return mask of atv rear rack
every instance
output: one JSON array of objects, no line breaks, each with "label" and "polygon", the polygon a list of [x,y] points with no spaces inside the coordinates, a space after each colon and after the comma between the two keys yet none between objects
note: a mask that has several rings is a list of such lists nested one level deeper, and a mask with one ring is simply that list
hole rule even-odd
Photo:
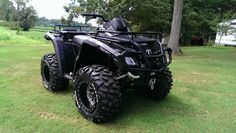
[{"label": "atv rear rack", "polygon": [[47,36],[50,34],[54,34],[54,36],[61,37],[63,36],[63,40],[66,41],[68,41],[68,39],[72,39],[75,35],[95,35],[95,33],[93,32],[89,32],[89,30],[86,30],[88,31],[81,29],[84,28],[92,28],[91,26],[83,25],[69,25],[59,24],[55,24],[57,25],[53,25],[53,30],[50,30],[44,37],[48,40],[49,40],[51,39]]},{"label": "atv rear rack", "polygon": [[71,28],[66,30],[73,31],[78,30],[74,28],[79,28],[80,31],[82,31],[82,28],[90,28],[90,26],[82,25],[67,25],[61,24],[57,24],[52,27],[54,27],[54,31],[62,31],[63,29],[61,28]]},{"label": "atv rear rack", "polygon": [[131,35],[132,40],[136,37],[138,36],[136,35],[157,35],[157,36],[159,40],[162,33],[160,32],[127,32],[113,31],[102,30],[98,30],[96,34],[94,35],[97,36],[98,36],[99,33],[110,33],[114,35],[112,36],[125,35]]}]

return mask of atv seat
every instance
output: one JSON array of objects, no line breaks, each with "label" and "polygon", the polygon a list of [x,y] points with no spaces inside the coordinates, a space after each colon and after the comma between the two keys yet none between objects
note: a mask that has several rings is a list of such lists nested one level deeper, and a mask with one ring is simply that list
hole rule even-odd
[{"label": "atv seat", "polygon": [[80,45],[82,45],[84,41],[85,40],[89,38],[90,38],[90,36],[86,34],[87,35],[78,35],[74,36],[74,37],[73,41]]},{"label": "atv seat", "polygon": [[63,31],[77,31],[77,29],[73,28],[65,28],[67,29],[63,29]]},{"label": "atv seat", "polygon": [[88,35],[88,33],[86,32],[80,31],[74,30],[76,31],[72,30],[74,31],[61,31],[61,33],[63,36],[66,35],[74,35],[72,36],[79,35]]},{"label": "atv seat", "polygon": [[79,35],[87,35],[88,33],[75,28],[67,28],[62,30],[62,34],[66,34]]},{"label": "atv seat", "polygon": [[89,36],[88,33],[80,31],[61,31],[60,33],[63,37],[63,41],[70,41],[75,38],[74,37],[74,36],[81,35]]}]

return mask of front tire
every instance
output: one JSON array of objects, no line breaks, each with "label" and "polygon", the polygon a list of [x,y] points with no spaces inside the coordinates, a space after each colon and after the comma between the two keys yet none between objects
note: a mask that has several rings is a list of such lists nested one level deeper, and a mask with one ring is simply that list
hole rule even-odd
[{"label": "front tire", "polygon": [[163,100],[161,99],[163,99],[168,95],[173,84],[173,81],[171,71],[170,72],[169,68],[165,68],[167,69],[158,77],[156,77],[157,82],[155,84],[153,89],[150,87],[148,87],[148,96],[153,99]]},{"label": "front tire", "polygon": [[77,72],[75,80],[73,81],[74,95],[74,99],[77,107],[82,116],[95,123],[101,123],[106,122],[112,118],[116,112],[118,112],[120,107],[121,99],[121,95],[120,88],[117,84],[115,80],[113,79],[112,72],[103,66],[99,65],[94,65],[90,66],[87,66],[82,68]]},{"label": "front tire", "polygon": [[[153,99],[160,100],[164,99],[169,93],[173,84],[173,81],[171,72],[168,67],[162,74],[155,76],[151,79],[150,78],[149,87],[144,87],[138,86],[135,87],[135,91],[139,94],[143,95],[143,94],[149,98]],[[150,85],[153,84],[153,86]]]},{"label": "front tire", "polygon": [[46,89],[53,92],[57,91],[61,91],[66,90],[68,86],[69,80],[66,79],[62,77],[60,77],[59,72],[58,62],[55,54],[48,54],[44,55],[41,61],[41,75],[43,84]]}]

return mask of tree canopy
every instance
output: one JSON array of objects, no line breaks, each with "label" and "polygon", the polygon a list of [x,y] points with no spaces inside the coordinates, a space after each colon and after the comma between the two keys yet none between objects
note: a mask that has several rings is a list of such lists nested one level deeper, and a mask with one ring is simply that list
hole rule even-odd
[{"label": "tree canopy", "polygon": [[1,0],[0,3],[0,20],[4,20],[9,21],[13,19],[15,11],[15,9],[12,2],[8,0]]},{"label": "tree canopy", "polygon": [[[68,6],[67,10],[70,9],[70,14],[76,18],[75,14],[84,13],[98,13],[103,15],[108,18],[112,18],[119,15],[123,16],[126,20],[130,22],[133,30],[138,31],[154,31],[161,32],[168,35],[170,32],[173,10],[174,3],[173,0],[127,0],[71,0],[73,9]],[[181,44],[189,44],[192,36],[198,36],[203,38],[207,41],[211,36],[214,36],[217,29],[218,24],[223,21],[234,18],[236,18],[236,0],[188,0],[184,0],[183,15],[181,33]]]},{"label": "tree canopy", "polygon": [[31,6],[28,4],[29,0],[1,0],[0,3],[0,20],[4,20],[10,22],[15,23],[18,21],[17,25],[21,28],[23,29],[21,30],[27,31],[32,27],[34,26],[37,20],[37,13],[35,9]]},{"label": "tree canopy", "polygon": [[226,21],[230,19],[236,18],[236,0],[188,0],[184,0],[184,10],[183,15],[182,32],[182,43],[189,43],[188,37],[189,38],[193,35],[200,36],[207,40],[213,35],[214,36],[217,30],[219,22]]}]

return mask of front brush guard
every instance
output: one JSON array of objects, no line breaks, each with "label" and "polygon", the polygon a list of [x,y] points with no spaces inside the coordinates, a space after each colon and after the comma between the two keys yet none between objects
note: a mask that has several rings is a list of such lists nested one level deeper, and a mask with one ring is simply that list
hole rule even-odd
[{"label": "front brush guard", "polygon": [[170,65],[172,61],[172,49],[171,48],[167,48],[166,50],[168,55],[168,58],[166,66]]}]

